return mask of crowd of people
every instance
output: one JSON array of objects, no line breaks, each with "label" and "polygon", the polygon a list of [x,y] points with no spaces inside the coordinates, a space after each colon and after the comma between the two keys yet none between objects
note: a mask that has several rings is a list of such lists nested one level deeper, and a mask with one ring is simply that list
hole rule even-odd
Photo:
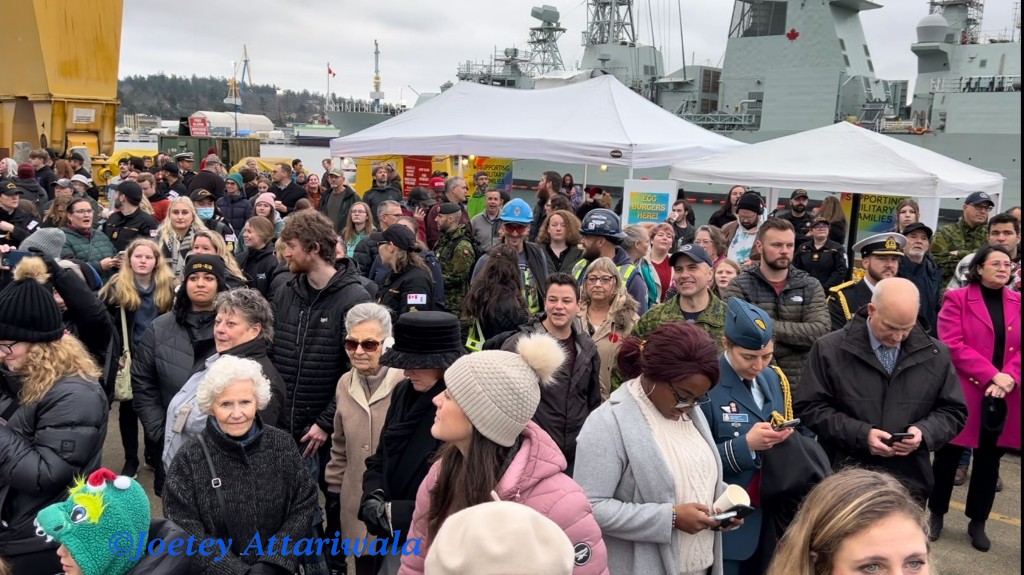
[{"label": "crowd of people", "polygon": [[[928,572],[929,542],[941,537],[954,485],[964,484],[973,458],[966,509],[969,540],[981,552],[992,547],[984,528],[1001,485],[998,463],[1005,449],[1020,449],[1020,208],[989,217],[995,202],[981,191],[967,196],[958,222],[932,231],[911,199],[899,204],[894,228],[856,243],[863,276],[847,282],[846,219],[835,196],[812,209],[806,190],[794,190],[785,211],[769,211],[761,195],[737,185],[706,225],[698,225],[686,199],[676,200],[665,223],[623,226],[605,190],[576,186],[570,174],[542,173],[534,206],[492,187],[486,171],[469,178],[440,174],[406,194],[392,164],[374,166],[372,186],[358,193],[326,159],[321,177],[294,161],[263,175],[254,160],[230,175],[216,154],[206,155],[197,173],[193,154],[126,159],[104,190],[72,155],[58,174],[46,150],[37,150],[0,185],[0,555],[14,573],[151,573],[506,573],[505,565],[537,565],[552,573],[793,574],[853,571],[857,557],[872,556],[877,565]],[[222,555],[113,557],[106,538],[122,520],[153,540],[181,537],[228,540]],[[269,538],[345,538],[344,553],[252,554],[247,542]],[[125,461],[100,461],[111,411],[116,410]],[[103,530],[68,529],[83,512]],[[376,541],[414,552],[372,553]],[[150,517],[149,496],[163,509],[163,518]],[[150,494],[134,478],[152,472]]]}]

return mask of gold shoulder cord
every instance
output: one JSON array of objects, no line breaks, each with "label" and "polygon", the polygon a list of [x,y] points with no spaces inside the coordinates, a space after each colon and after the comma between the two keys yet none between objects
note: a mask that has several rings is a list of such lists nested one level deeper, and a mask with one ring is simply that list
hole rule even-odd
[{"label": "gold shoulder cord", "polygon": [[792,400],[790,386],[788,379],[779,366],[771,365],[772,369],[779,375],[784,398],[784,416],[777,411],[772,411],[771,422],[772,425],[778,425],[793,419],[793,413]]}]

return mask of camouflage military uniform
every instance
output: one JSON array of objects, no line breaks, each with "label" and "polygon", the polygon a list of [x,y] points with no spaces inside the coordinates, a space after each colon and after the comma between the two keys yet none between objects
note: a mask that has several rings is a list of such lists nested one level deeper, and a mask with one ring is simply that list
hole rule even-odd
[{"label": "camouflage military uniform", "polygon": [[[678,293],[664,302],[653,307],[644,313],[632,330],[631,335],[644,338],[663,324],[673,322],[686,322],[687,320],[679,306],[679,298]],[[724,328],[726,308],[726,304],[712,293],[709,305],[698,317],[694,324],[708,333],[715,343],[719,353],[723,351],[722,338],[724,334]]]},{"label": "camouflage military uniform", "polygon": [[444,301],[445,308],[450,312],[458,315],[469,287],[471,274],[476,260],[475,250],[467,226],[460,224],[453,230],[449,232],[443,232],[436,245],[434,250],[441,265],[445,292]]},{"label": "camouflage military uniform", "polygon": [[942,273],[942,282],[946,283],[955,277],[955,273],[958,262],[967,254],[977,251],[988,243],[988,232],[986,224],[981,224],[973,228],[968,227],[962,217],[957,222],[938,229],[935,233],[932,241],[930,250]]}]

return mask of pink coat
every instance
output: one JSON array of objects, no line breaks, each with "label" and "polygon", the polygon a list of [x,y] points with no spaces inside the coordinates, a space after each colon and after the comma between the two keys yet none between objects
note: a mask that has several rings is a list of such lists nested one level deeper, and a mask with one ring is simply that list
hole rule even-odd
[{"label": "pink coat", "polygon": [[[494,491],[500,500],[518,502],[528,506],[550,519],[560,526],[575,547],[585,544],[592,550],[589,561],[574,568],[573,575],[608,575],[607,555],[600,528],[594,519],[593,512],[586,495],[578,484],[563,472],[567,466],[565,458],[550,436],[531,421],[522,434],[521,447]],[[430,504],[430,492],[436,484],[440,465],[439,461],[434,463],[418,490],[409,539],[426,537],[426,514]],[[403,557],[399,575],[423,574],[425,556],[410,555]],[[425,541],[421,548],[427,548],[429,541]]]},{"label": "pink coat", "polygon": [[[953,363],[959,376],[968,408],[968,417],[965,429],[951,441],[954,445],[977,448],[981,426],[981,407],[985,389],[995,374],[1001,371],[1010,375],[1020,384],[1021,378],[1021,295],[1009,289],[1003,288],[1003,304],[1005,323],[1004,367],[1000,371],[992,363],[995,336],[990,316],[983,300],[980,286],[973,284],[963,288],[946,292],[938,318],[938,332],[941,340],[949,346]],[[997,442],[1000,447],[1020,449],[1021,443],[1021,389],[1019,385],[1007,396],[1007,418],[1004,430]]]}]

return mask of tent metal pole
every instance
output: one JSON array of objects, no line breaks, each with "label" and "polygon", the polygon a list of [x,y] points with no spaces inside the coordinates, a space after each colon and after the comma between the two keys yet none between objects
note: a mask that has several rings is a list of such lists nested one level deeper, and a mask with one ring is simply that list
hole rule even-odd
[{"label": "tent metal pole", "polygon": [[850,220],[848,228],[847,249],[848,267],[845,279],[848,282],[852,277],[854,266],[854,251],[853,247],[857,242],[859,213],[861,205],[861,193],[854,193],[852,199]]},{"label": "tent metal pole", "polygon": [[587,187],[588,171],[589,166],[588,164],[584,164],[583,186],[585,188]]}]

